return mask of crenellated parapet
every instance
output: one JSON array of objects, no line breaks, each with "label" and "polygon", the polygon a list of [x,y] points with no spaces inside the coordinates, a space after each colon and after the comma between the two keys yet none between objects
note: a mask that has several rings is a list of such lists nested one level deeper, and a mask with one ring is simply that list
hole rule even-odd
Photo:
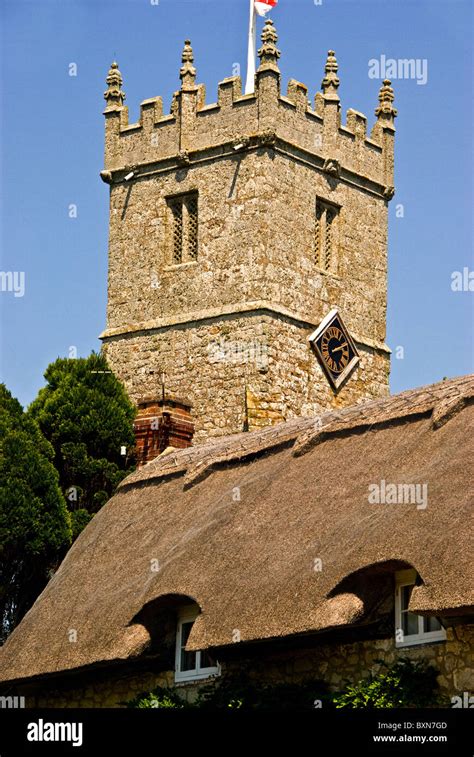
[{"label": "crenellated parapet", "polygon": [[[120,182],[132,169],[136,175],[158,173],[201,162],[210,156],[223,158],[268,146],[277,152],[290,154],[293,158],[313,166],[337,181],[361,185],[368,191],[388,199],[393,195],[394,118],[398,114],[393,105],[394,95],[389,81],[385,80],[380,90],[375,124],[368,133],[366,116],[352,108],[347,111],[346,120],[342,124],[339,91],[338,63],[334,51],[328,52],[321,92],[316,93],[312,106],[308,97],[308,87],[295,80],[290,80],[286,93],[282,94],[276,31],[271,20],[267,20],[262,33],[262,44],[259,50],[260,65],[255,77],[255,92],[243,96],[240,76],[227,78],[219,83],[216,103],[207,104],[204,86],[197,84],[193,51],[189,40],[185,41],[180,72],[181,87],[173,96],[170,114],[163,114],[162,98],[158,97],[145,100],[140,104],[140,117],[138,123],[130,124],[122,86],[122,77],[116,63],[112,64],[107,80],[105,119],[106,123],[105,167],[101,177],[108,183]],[[269,144],[268,133],[274,134]]]}]

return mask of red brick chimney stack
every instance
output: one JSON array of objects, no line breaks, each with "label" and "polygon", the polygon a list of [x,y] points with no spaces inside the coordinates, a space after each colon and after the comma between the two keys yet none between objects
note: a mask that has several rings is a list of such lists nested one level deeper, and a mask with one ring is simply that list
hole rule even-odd
[{"label": "red brick chimney stack", "polygon": [[138,404],[138,411],[134,426],[136,446],[137,467],[141,467],[161,454],[167,447],[178,448],[185,448],[191,446],[194,432],[194,424],[192,418],[190,404],[177,398],[166,398],[162,399],[146,398]]}]

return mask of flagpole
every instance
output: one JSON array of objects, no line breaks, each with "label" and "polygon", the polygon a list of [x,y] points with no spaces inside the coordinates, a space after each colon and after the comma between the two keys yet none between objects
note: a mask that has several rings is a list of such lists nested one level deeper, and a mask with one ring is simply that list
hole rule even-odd
[{"label": "flagpole", "polygon": [[248,43],[247,75],[245,89],[245,94],[249,94],[254,92],[255,84],[256,62],[256,14],[254,0],[250,0],[249,32]]}]

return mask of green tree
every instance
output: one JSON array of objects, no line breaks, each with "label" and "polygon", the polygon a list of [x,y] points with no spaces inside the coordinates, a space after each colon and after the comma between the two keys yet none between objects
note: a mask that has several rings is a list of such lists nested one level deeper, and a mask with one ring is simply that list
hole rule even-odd
[{"label": "green tree", "polygon": [[65,500],[59,486],[57,473],[52,462],[54,455],[53,447],[43,438],[36,424],[23,410],[4,385],[0,383],[0,641],[4,640],[27,611],[48,581],[50,569],[55,567],[60,556],[71,543],[71,523]]},{"label": "green tree", "polygon": [[[94,353],[87,358],[69,359],[59,358],[49,365],[44,375],[47,382],[27,411],[37,422],[44,436],[54,447],[54,462],[60,478],[60,485],[65,496],[72,516],[73,538],[81,531],[90,519],[112,495],[118,484],[132,469],[133,459],[129,452],[134,446],[133,422],[135,411],[122,385],[110,370],[104,357]],[[127,451],[126,455],[121,454],[123,446]]]}]

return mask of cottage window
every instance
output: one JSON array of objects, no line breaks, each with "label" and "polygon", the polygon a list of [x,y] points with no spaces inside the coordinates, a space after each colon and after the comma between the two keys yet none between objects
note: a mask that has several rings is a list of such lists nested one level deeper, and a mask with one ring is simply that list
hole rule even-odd
[{"label": "cottage window", "polygon": [[329,273],[337,273],[338,224],[339,208],[336,206],[316,198],[316,209],[314,233],[314,252],[316,265],[322,271]]},{"label": "cottage window", "polygon": [[412,591],[416,583],[417,573],[413,570],[405,570],[396,574],[395,613],[396,647],[403,647],[436,641],[446,640],[446,632],[437,617],[428,617],[415,614],[409,611],[409,603]]},{"label": "cottage window", "polygon": [[178,618],[177,634],[176,639],[176,655],[175,678],[176,682],[199,680],[212,676],[219,675],[220,671],[218,664],[207,651],[186,651],[186,645],[193,625],[198,614],[198,610],[192,607],[181,612]]},{"label": "cottage window", "polygon": [[170,241],[171,253],[170,255],[171,263],[176,265],[197,260],[198,254],[198,194],[194,192],[187,194],[181,195],[168,198],[167,202],[170,214]]}]

